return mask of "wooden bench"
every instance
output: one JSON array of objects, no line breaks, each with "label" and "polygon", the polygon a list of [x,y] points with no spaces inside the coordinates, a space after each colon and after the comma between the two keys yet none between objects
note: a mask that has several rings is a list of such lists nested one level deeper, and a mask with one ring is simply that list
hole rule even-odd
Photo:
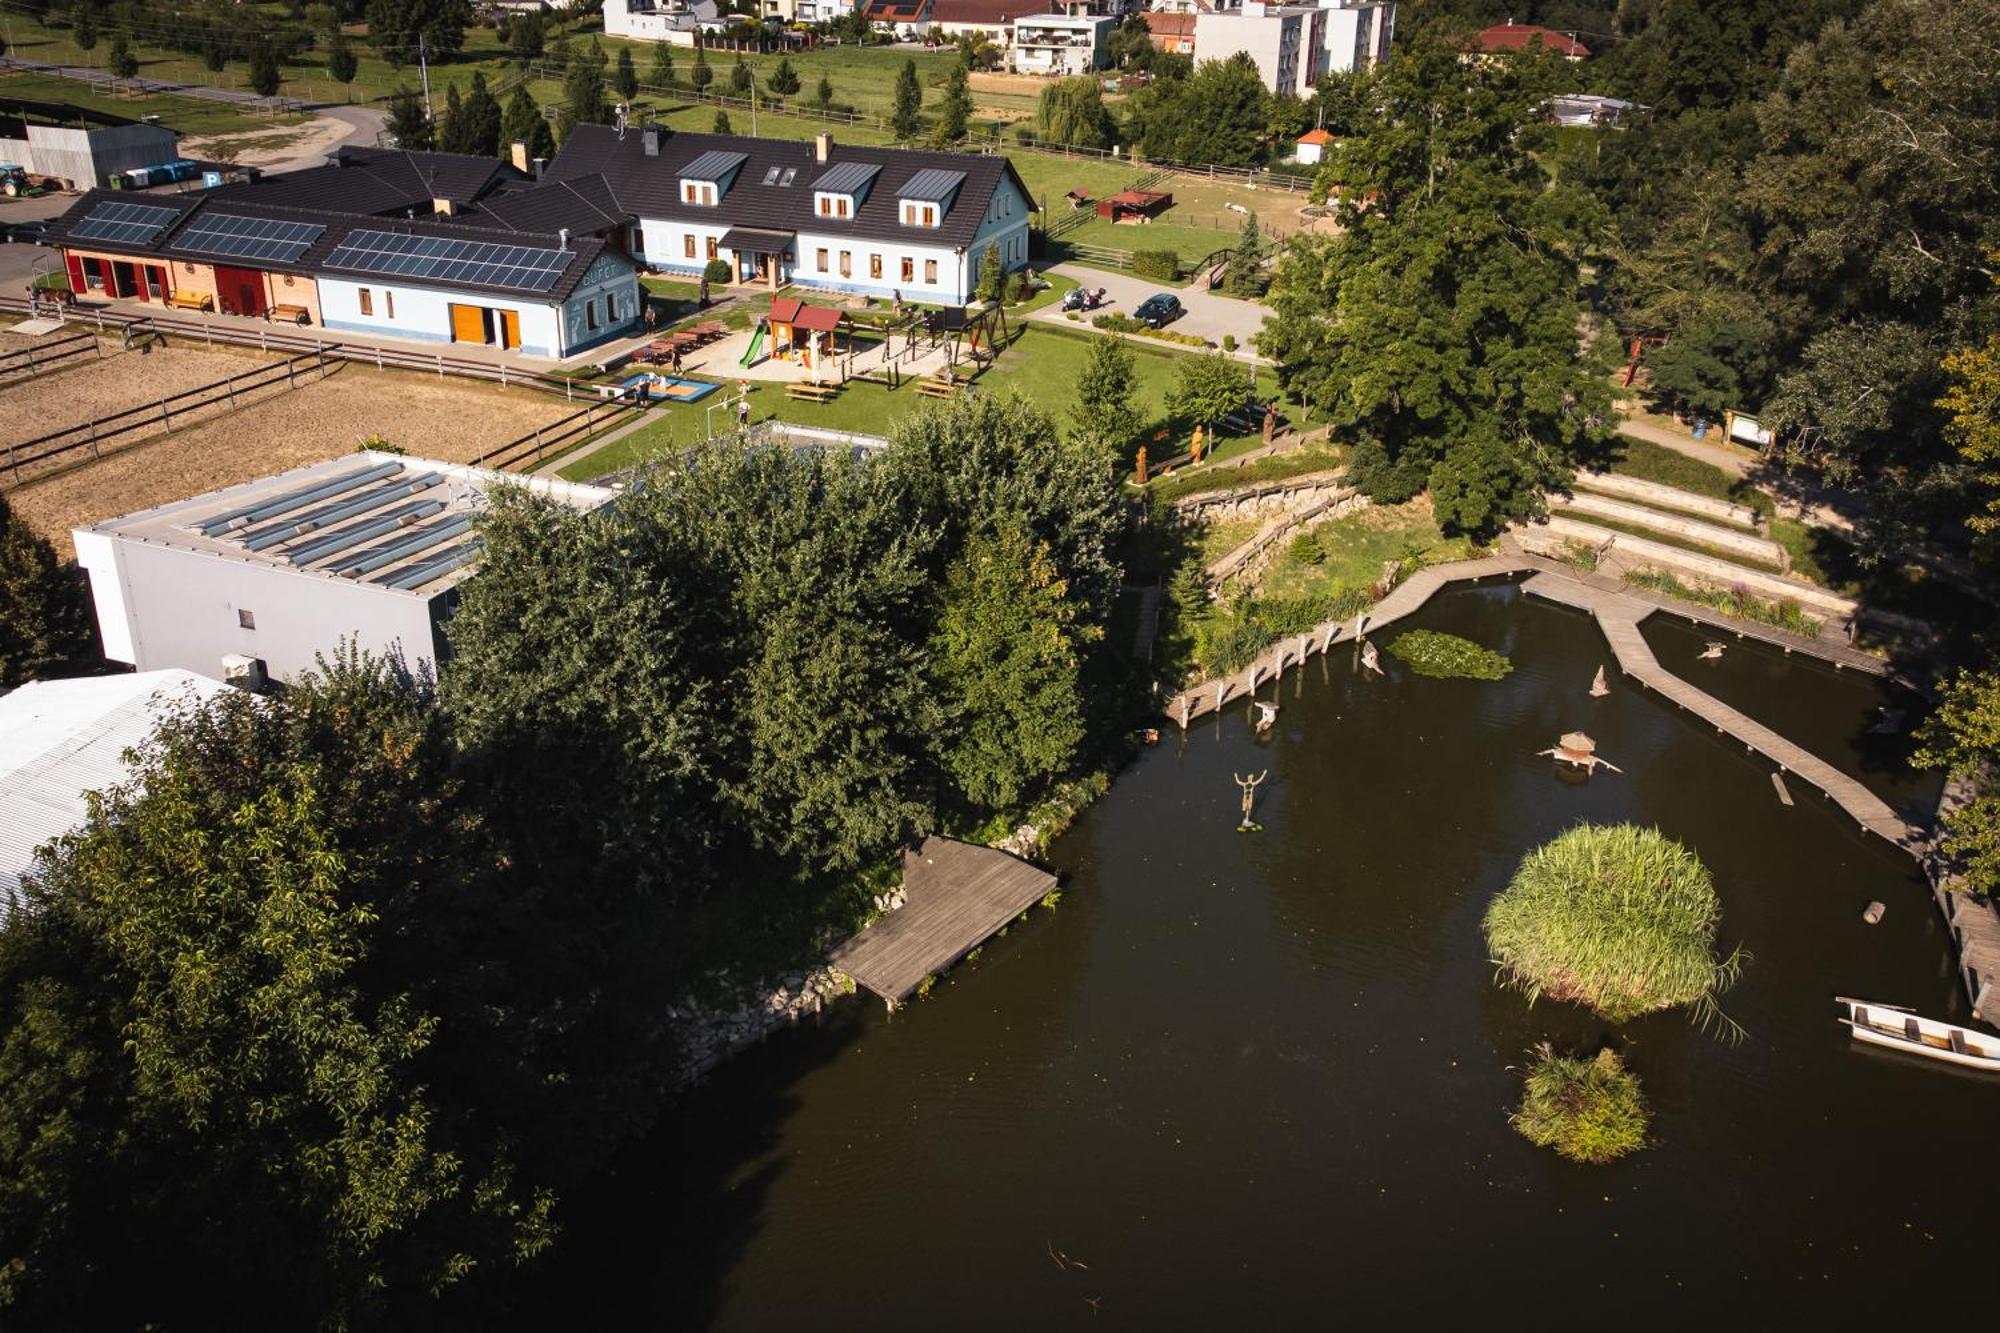
[{"label": "wooden bench", "polygon": [[823,404],[831,401],[839,394],[839,386],[826,384],[794,383],[787,386],[787,397],[791,399],[809,401]]},{"label": "wooden bench", "polygon": [[273,321],[305,325],[310,323],[310,310],[302,305],[288,304],[278,304],[270,308],[268,317]]},{"label": "wooden bench", "polygon": [[915,385],[918,395],[946,399],[954,399],[958,397],[963,386],[963,382],[926,379]]},{"label": "wooden bench", "polygon": [[183,290],[174,292],[168,297],[167,304],[178,309],[191,310],[207,313],[213,311],[214,299],[210,294],[200,292]]}]

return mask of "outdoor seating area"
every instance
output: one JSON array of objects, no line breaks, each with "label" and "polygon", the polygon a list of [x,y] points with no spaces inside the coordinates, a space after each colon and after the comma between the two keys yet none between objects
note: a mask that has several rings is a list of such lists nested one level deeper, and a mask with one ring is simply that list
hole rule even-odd
[{"label": "outdoor seating area", "polygon": [[728,325],[718,321],[710,321],[674,331],[648,342],[633,353],[631,360],[641,364],[654,365],[670,363],[677,352],[682,356],[730,335]]}]

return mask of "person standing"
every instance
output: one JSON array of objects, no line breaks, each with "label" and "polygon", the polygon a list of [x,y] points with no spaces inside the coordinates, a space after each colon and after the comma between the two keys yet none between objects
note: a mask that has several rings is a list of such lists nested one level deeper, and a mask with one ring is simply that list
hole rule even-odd
[{"label": "person standing", "polygon": [[698,298],[698,308],[705,310],[709,303],[710,295],[710,287],[708,277],[704,274],[699,283]]}]

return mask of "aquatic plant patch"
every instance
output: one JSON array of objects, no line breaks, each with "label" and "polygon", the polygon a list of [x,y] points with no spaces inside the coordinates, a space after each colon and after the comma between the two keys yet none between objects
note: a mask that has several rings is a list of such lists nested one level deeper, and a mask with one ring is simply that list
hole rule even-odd
[{"label": "aquatic plant patch", "polygon": [[1644,1147],[1650,1116],[1637,1076],[1627,1069],[1616,1052],[1606,1048],[1591,1060],[1558,1054],[1548,1042],[1540,1044],[1526,1076],[1523,1103],[1509,1123],[1530,1142],[1550,1148],[1569,1160],[1592,1165],[1608,1164]]},{"label": "aquatic plant patch", "polygon": [[1578,826],[1527,854],[1507,888],[1491,904],[1483,922],[1487,943],[1503,982],[1527,994],[1531,1002],[1544,996],[1587,1005],[1610,1022],[1620,1023],[1653,1011],[1690,1005],[1699,1021],[1728,1023],[1714,997],[1733,983],[1741,967],[1741,950],[1718,962],[1714,949],[1721,908],[1709,871],[1689,850],[1653,829],[1621,825]]},{"label": "aquatic plant patch", "polygon": [[1402,634],[1388,646],[1388,652],[1405,662],[1416,674],[1429,677],[1499,680],[1511,673],[1512,664],[1509,658],[1459,636],[1431,630],[1414,630]]}]

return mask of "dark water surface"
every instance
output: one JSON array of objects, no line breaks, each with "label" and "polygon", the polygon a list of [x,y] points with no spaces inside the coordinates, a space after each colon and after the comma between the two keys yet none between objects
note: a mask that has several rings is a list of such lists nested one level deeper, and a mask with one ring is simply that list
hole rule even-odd
[{"label": "dark water surface", "polygon": [[[871,1000],[732,1062],[576,1217],[560,1258],[530,1303],[560,1306],[572,1325],[741,1329],[1273,1328],[1388,1320],[1509,1322],[1603,1316],[1641,1328],[1684,1317],[1845,1326],[1865,1314],[1941,1314],[1995,1294],[1989,1150],[2000,1084],[1853,1050],[1829,1003],[1840,992],[1962,1018],[1941,925],[1909,857],[1862,833],[1815,792],[1781,807],[1763,761],[1634,687],[1591,701],[1585,689],[1606,651],[1591,621],[1499,587],[1446,592],[1410,624],[1461,632],[1515,659],[1503,683],[1421,680],[1385,653],[1389,681],[1357,679],[1349,650],[1287,678],[1275,737],[1252,739],[1240,710],[1146,753],[1052,850],[1065,894],[892,1020]],[[1479,919],[1524,852],[1579,820],[1650,822],[1693,847],[1714,872],[1725,907],[1721,941],[1755,956],[1724,1005],[1749,1035],[1733,1046],[1662,1015],[1614,1031],[1572,1006],[1530,1005],[1493,984]],[[1589,1050],[1609,1037],[1623,1045],[1654,1106],[1656,1147],[1614,1168],[1573,1167],[1508,1128],[1523,1054],[1542,1038]],[[1731,702],[1830,750],[1865,728],[1878,701],[1872,683],[1731,646]],[[1570,779],[1534,753],[1581,726],[1626,775]],[[1267,770],[1257,835],[1238,835],[1235,774]],[[1881,926],[1860,923],[1869,898],[1889,904]],[[1614,1303],[1536,1308],[1601,1292]]]}]

